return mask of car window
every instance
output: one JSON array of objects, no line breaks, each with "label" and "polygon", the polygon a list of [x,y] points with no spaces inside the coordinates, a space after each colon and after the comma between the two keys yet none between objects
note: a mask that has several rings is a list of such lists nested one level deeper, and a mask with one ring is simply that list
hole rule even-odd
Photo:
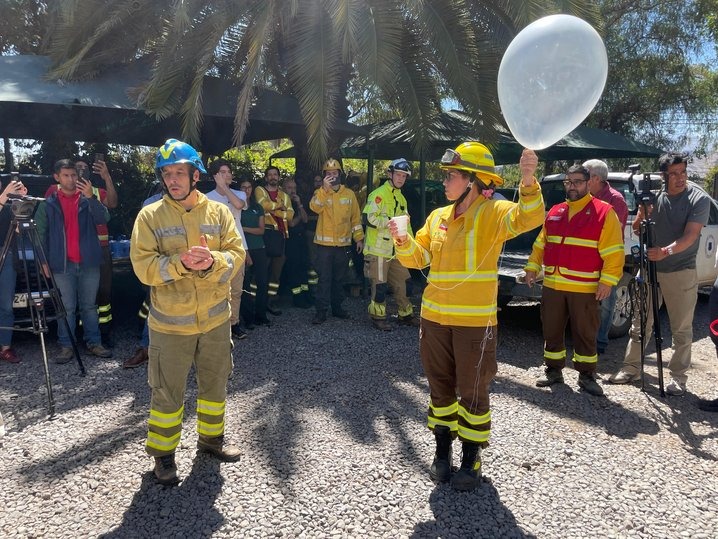
[{"label": "car window", "polygon": [[561,181],[550,182],[546,182],[542,183],[542,189],[546,211],[558,203],[564,202],[566,198],[565,194],[565,190]]}]

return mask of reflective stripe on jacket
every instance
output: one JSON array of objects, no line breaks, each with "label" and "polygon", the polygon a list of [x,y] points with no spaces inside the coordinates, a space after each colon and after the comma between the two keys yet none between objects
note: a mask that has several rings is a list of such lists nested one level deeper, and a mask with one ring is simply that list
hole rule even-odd
[{"label": "reflective stripe on jacket", "polygon": [[286,239],[289,235],[289,228],[288,223],[294,216],[294,210],[289,195],[282,190],[278,189],[276,202],[272,200],[266,188],[259,186],[255,189],[255,200],[262,206],[265,211],[265,227],[279,230],[276,220],[282,220],[284,224],[283,231]]},{"label": "reflective stripe on jacket", "polygon": [[544,264],[544,285],[555,290],[591,293],[595,293],[599,282],[612,286],[617,284],[623,272],[624,254],[621,225],[615,212],[610,204],[587,195],[576,201],[569,201],[555,205],[547,214],[545,223],[535,242],[526,269],[538,272]]},{"label": "reflective stripe on jacket", "polygon": [[[148,318],[150,328],[163,333],[184,335],[204,333],[220,325],[230,318],[229,297],[231,279],[245,260],[245,252],[232,215],[225,205],[208,200],[204,194],[198,192],[198,202],[190,211],[186,211],[179,203],[166,196],[158,203],[144,207],[138,215],[133,228],[130,255],[134,271],[141,282],[151,287],[151,310]],[[185,268],[179,256],[192,246],[200,245],[200,235],[205,236],[214,260],[213,264],[207,271],[193,271]]]},{"label": "reflective stripe on jacket", "polygon": [[362,228],[358,203],[354,192],[342,185],[338,191],[327,193],[322,186],[316,190],[310,202],[310,207],[318,216],[317,227],[315,232],[314,243],[327,246],[347,246],[351,244],[351,240],[359,241],[364,239],[364,233]]},{"label": "reflective stripe on jacket", "polygon": [[430,265],[427,285],[423,293],[421,317],[443,325],[480,327],[496,325],[498,274],[498,259],[505,241],[540,225],[544,214],[543,198],[538,183],[528,187],[520,187],[520,202],[516,203],[503,200],[487,199],[480,195],[463,214],[455,218],[454,205],[440,208],[430,214],[424,226],[404,244],[396,247],[396,256],[405,267],[420,268]]},{"label": "reflective stripe on jacket", "polygon": [[[383,185],[371,192],[363,212],[366,216],[366,239],[363,253],[388,258],[392,257],[394,250],[394,244],[388,228],[388,223],[391,218],[400,215],[407,215],[407,202],[401,191],[393,187],[388,180]],[[408,233],[413,233],[408,224]]]}]

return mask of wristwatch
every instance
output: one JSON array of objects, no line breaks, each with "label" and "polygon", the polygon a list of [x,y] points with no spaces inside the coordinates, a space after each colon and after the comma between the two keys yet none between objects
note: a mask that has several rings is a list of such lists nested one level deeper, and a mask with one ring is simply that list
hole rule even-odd
[{"label": "wristwatch", "polygon": [[669,255],[667,256],[673,255],[673,250],[672,246],[669,246],[662,248],[662,252],[663,250],[664,254]]}]

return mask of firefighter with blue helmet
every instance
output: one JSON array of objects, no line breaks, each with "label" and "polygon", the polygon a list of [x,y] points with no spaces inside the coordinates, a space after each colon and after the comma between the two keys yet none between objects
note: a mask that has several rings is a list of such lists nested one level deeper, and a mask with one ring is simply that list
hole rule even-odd
[{"label": "firefighter with blue helmet", "polygon": [[390,178],[370,194],[363,211],[363,218],[366,229],[366,239],[364,247],[364,274],[371,282],[371,300],[368,307],[368,312],[373,326],[382,331],[392,331],[392,326],[387,322],[386,301],[389,287],[391,288],[398,307],[398,324],[418,327],[420,321],[413,315],[413,306],[406,294],[406,282],[410,277],[409,271],[394,257],[394,243],[388,227],[390,219],[399,216],[408,216],[406,199],[400,190],[412,173],[412,166],[404,157],[392,161],[387,170]]},{"label": "firefighter with blue helmet", "polygon": [[245,252],[232,215],[226,206],[209,200],[195,188],[205,168],[196,150],[185,142],[169,138],[156,154],[156,171],[165,192],[162,200],[144,207],[138,215],[133,228],[130,255],[134,271],[141,282],[151,288],[151,306],[149,314],[149,346],[148,381],[152,391],[146,445],[147,453],[155,458],[154,474],[161,484],[173,485],[179,482],[175,460],[175,451],[180,442],[187,374],[194,364],[197,378],[197,413],[198,449],[225,461],[236,461],[240,457],[238,448],[224,442],[224,421],[227,381],[232,369],[229,293],[230,280],[244,262]]}]

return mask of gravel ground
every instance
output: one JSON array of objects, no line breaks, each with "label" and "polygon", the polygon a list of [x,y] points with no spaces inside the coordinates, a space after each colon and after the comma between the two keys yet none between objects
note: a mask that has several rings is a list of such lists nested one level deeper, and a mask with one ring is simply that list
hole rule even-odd
[{"label": "gravel ground", "polygon": [[[456,493],[446,485],[434,486],[427,476],[434,442],[424,423],[428,389],[419,361],[416,329],[398,328],[390,333],[374,331],[365,317],[365,299],[352,297],[346,304],[354,319],[349,323],[330,318],[321,328],[309,324],[313,311],[287,308],[271,328],[253,329],[248,339],[236,343],[227,407],[227,437],[244,448],[241,462],[223,465],[195,452],[195,382],[189,383],[184,435],[176,457],[183,481],[176,489],[155,485],[143,447],[149,398],[145,369],[124,370],[118,365],[136,350],[137,328],[130,314],[116,332],[115,358],[107,360],[84,356],[88,375],[79,377],[76,364],[50,365],[57,413],[49,420],[38,336],[17,335],[17,348],[24,360],[20,365],[0,364],[0,410],[4,415],[6,434],[0,442],[0,482],[4,499],[0,519],[2,537],[414,537],[418,538],[515,537],[578,538],[591,537],[718,537],[718,443],[716,435],[718,416],[697,410],[697,397],[718,397],[718,362],[707,332],[707,297],[700,297],[696,313],[692,369],[689,375],[689,392],[685,397],[658,398],[654,353],[649,356],[646,393],[633,386],[605,386],[606,398],[594,398],[577,390],[577,373],[566,372],[567,384],[549,389],[536,388],[533,381],[540,373],[542,342],[537,306],[512,304],[500,313],[499,372],[492,390],[493,433],[491,447],[484,452],[485,482],[474,493]],[[604,379],[619,366],[626,339],[614,340],[598,365]],[[671,356],[669,330],[665,327],[664,362]],[[58,349],[50,336],[48,348],[51,355]]]}]

